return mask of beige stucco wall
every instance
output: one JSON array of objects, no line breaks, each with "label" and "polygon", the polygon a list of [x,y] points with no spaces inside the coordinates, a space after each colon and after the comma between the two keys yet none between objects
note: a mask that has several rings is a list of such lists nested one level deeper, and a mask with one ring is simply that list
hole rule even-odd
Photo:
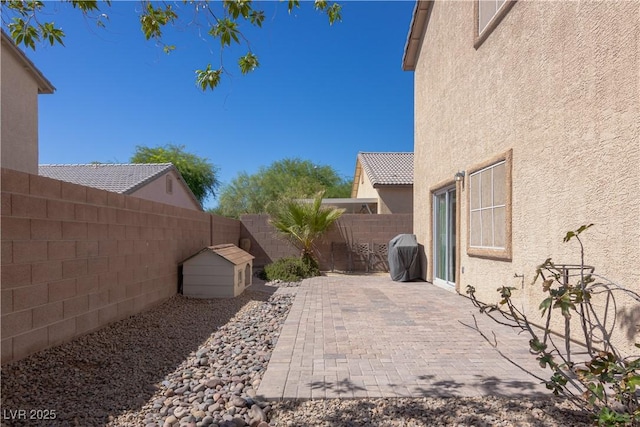
[{"label": "beige stucco wall", "polygon": [[[192,199],[183,185],[185,182],[180,182],[177,174],[173,171],[169,171],[168,173],[158,177],[144,186],[132,193],[132,196],[159,202],[190,209],[201,210],[201,207]],[[172,193],[167,193],[166,182],[166,176],[170,174],[173,180]]]},{"label": "beige stucco wall", "polygon": [[[465,270],[458,279],[458,289],[464,292],[467,285],[475,286],[481,299],[490,302],[497,301],[496,287],[503,285],[524,287],[523,300],[533,313],[543,296],[537,287],[530,286],[537,265],[550,256],[558,263],[579,263],[578,243],[561,243],[565,233],[587,223],[596,223],[584,236],[586,263],[596,267],[596,272],[636,291],[640,282],[640,99],[640,5],[636,2],[521,2],[516,3],[496,29],[476,51],[473,46],[474,2],[434,2],[415,72],[415,135],[414,230],[426,250],[431,278],[431,235],[430,188],[453,178],[457,170],[464,170],[513,148],[512,202],[513,255],[510,262],[471,257],[466,254],[467,209],[466,190],[460,192],[461,267]],[[629,300],[617,311],[619,324],[627,342],[640,339],[634,328],[640,321],[640,306]],[[524,275],[524,282],[514,278],[514,274]]]},{"label": "beige stucco wall", "polygon": [[363,170],[360,176],[360,181],[355,198],[377,198],[378,194],[377,190],[373,188],[373,186],[367,174]]},{"label": "beige stucco wall", "polygon": [[1,130],[0,134],[1,160],[2,167],[34,174],[38,174],[38,84],[31,74],[25,70],[24,64],[13,50],[6,46],[3,39],[0,64],[1,106]]},{"label": "beige stucco wall", "polygon": [[413,191],[412,187],[388,186],[390,187],[380,187],[377,189],[379,196],[378,213],[383,214],[412,213],[413,209]]}]

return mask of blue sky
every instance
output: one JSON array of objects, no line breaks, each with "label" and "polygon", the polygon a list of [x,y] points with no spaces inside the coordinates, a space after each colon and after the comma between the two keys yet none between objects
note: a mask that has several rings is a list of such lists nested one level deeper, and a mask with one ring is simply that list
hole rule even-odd
[{"label": "blue sky", "polygon": [[[39,114],[40,163],[128,162],[137,145],[184,144],[188,151],[207,158],[219,168],[219,177],[223,184],[230,182],[240,172],[255,173],[258,168],[287,157],[297,157],[333,167],[343,176],[352,179],[358,151],[413,151],[413,74],[400,69],[414,1],[343,1],[343,22],[329,26],[326,16],[314,10],[311,3],[304,3],[289,16],[285,2],[258,2],[255,7],[265,11],[266,18],[262,29],[244,28],[252,50],[260,58],[260,68],[243,77],[237,68],[237,58],[246,48],[225,50],[224,65],[231,73],[215,91],[202,92],[195,86],[195,70],[210,64],[216,68],[219,63],[219,42],[206,36],[206,29],[187,22],[192,13],[182,13],[186,19],[165,33],[165,43],[176,45],[176,51],[167,56],[153,41],[144,40],[138,21],[139,2],[114,2],[113,6],[104,10],[110,17],[105,30],[66,5],[48,2],[48,10],[55,13],[50,16],[66,32],[65,47],[42,45],[27,54],[57,89],[54,95],[40,95]],[[215,207],[215,200],[209,200],[205,207]]]}]

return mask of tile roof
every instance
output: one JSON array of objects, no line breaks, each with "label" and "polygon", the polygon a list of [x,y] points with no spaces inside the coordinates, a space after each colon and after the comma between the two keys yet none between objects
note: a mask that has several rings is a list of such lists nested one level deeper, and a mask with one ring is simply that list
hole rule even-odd
[{"label": "tile roof", "polygon": [[360,152],[357,157],[360,164],[366,173],[373,186],[380,185],[413,185],[414,156],[413,152]]},{"label": "tile roof", "polygon": [[39,165],[39,175],[67,182],[124,194],[129,194],[133,192],[154,179],[170,170],[176,170],[172,163],[159,163],[157,164],[45,164]]}]

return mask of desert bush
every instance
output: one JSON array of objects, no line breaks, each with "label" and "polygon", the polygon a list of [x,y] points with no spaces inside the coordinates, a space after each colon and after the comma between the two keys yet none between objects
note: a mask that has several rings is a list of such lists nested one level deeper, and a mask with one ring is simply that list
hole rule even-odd
[{"label": "desert bush", "polygon": [[[623,356],[612,343],[611,332],[605,325],[607,316],[594,308],[591,298],[603,293],[609,306],[615,307],[615,294],[624,293],[640,303],[640,295],[622,287],[594,273],[594,268],[586,265],[584,261],[584,248],[579,236],[594,224],[590,224],[568,232],[564,238],[565,243],[575,238],[580,246],[580,265],[555,264],[550,258],[538,267],[533,283],[542,280],[541,288],[545,296],[539,307],[544,320],[544,327],[540,329],[530,323],[525,314],[514,305],[512,294],[518,288],[505,286],[498,289],[502,299],[499,304],[486,304],[477,300],[473,286],[467,286],[467,293],[476,307],[496,321],[522,330],[530,335],[530,352],[535,355],[541,367],[552,371],[548,380],[538,377],[554,395],[564,396],[584,411],[591,413],[596,424],[604,426],[640,426],[640,356]],[[571,335],[572,316],[577,316],[580,339],[586,346],[585,360],[576,360],[576,355],[572,354]],[[564,334],[559,338],[553,335],[550,327],[553,314],[559,314],[565,326]],[[476,329],[496,348],[498,343],[491,342],[476,325]]]},{"label": "desert bush", "polygon": [[301,258],[312,267],[317,265],[317,259],[315,255],[315,242],[338,220],[345,210],[322,205],[325,192],[324,190],[317,193],[312,202],[308,202],[297,200],[283,200],[271,206],[270,213],[271,217],[270,222],[276,229],[290,240],[301,252]]},{"label": "desert bush", "polygon": [[287,282],[296,282],[306,278],[321,275],[317,264],[314,260],[310,260],[306,258],[291,257],[289,258],[282,258],[272,263],[265,266],[263,273],[261,276],[264,280],[281,280]]}]

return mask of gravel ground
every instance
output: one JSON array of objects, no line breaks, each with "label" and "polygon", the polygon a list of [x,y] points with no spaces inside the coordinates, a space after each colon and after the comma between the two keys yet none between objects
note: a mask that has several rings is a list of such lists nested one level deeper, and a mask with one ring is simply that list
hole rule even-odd
[{"label": "gravel ground", "polygon": [[590,426],[589,418],[554,399],[539,399],[534,401],[525,399],[509,399],[492,397],[456,398],[404,398],[388,399],[384,398],[339,400],[341,399],[301,401],[285,401],[274,404],[271,414],[270,426],[318,426],[371,427],[375,426],[402,427],[435,426],[447,427],[451,426],[462,427],[567,427]]},{"label": "gravel ground", "polygon": [[[2,426],[154,426],[171,427],[314,426],[589,426],[588,418],[551,399],[534,401],[486,397],[478,398],[372,399],[263,402],[255,394],[292,301],[293,296],[247,291],[236,299],[214,300],[189,299],[179,295],[152,309],[65,344],[2,367]],[[272,283],[268,286],[290,287],[296,284]]]}]

